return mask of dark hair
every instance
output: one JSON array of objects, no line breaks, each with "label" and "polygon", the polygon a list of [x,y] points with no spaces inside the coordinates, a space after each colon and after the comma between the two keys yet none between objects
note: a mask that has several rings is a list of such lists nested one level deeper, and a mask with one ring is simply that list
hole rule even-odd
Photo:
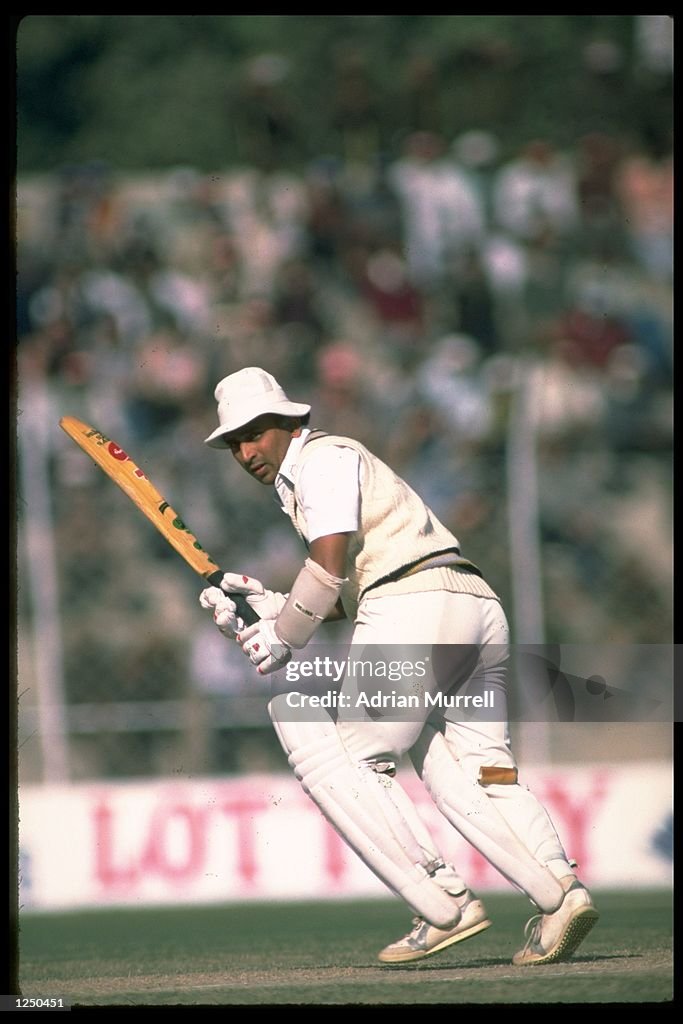
[{"label": "dark hair", "polygon": [[283,428],[290,429],[294,423],[298,426],[307,426],[310,419],[310,411],[304,415],[298,417],[288,416],[278,416],[278,418],[281,422]]}]

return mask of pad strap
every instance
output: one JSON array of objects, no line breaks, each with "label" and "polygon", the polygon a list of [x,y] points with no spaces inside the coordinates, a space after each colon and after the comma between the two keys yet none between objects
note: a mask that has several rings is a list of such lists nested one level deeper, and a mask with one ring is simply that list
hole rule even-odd
[{"label": "pad strap", "polygon": [[513,768],[498,766],[481,766],[479,772],[478,782],[480,786],[497,785],[516,785],[518,780],[518,772],[517,767]]},{"label": "pad strap", "polygon": [[277,634],[285,644],[294,649],[299,649],[305,647],[322,621],[324,621],[335,606],[345,581],[332,575],[316,562],[308,558],[295,581],[285,603],[276,620],[275,627]]}]

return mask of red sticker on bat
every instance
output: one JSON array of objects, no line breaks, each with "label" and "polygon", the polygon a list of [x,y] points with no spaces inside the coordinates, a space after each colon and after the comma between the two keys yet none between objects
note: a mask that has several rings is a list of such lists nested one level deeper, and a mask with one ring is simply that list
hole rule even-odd
[{"label": "red sticker on bat", "polygon": [[129,457],[125,451],[113,442],[109,442],[107,449],[110,455],[114,458],[120,461],[125,461],[129,459]]},{"label": "red sticker on bat", "polygon": [[242,579],[245,584],[248,583],[249,579],[247,576],[243,575]]}]

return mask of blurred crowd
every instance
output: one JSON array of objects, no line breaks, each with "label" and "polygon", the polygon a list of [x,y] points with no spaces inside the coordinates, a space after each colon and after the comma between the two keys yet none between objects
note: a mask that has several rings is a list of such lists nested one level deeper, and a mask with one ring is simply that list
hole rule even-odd
[{"label": "blurred crowd", "polygon": [[[224,567],[249,572],[271,586],[287,588],[301,557],[297,540],[267,495],[225,456],[201,445],[217,423],[213,389],[220,378],[245,365],[261,365],[277,376],[293,399],[312,403],[314,425],[364,441],[419,490],[506,599],[515,556],[509,549],[506,501],[510,412],[522,392],[536,433],[547,628],[551,639],[563,642],[667,643],[669,617],[672,379],[672,156],[617,134],[589,132],[561,151],[547,138],[533,138],[511,154],[484,128],[450,138],[428,129],[407,132],[393,154],[350,147],[344,156],[321,155],[298,172],[253,164],[205,174],[188,164],[156,175],[123,176],[104,164],[63,167],[59,173],[17,182],[18,431],[40,430],[46,407],[52,419],[46,440],[63,570],[63,607],[79,611],[67,625],[66,660],[72,701],[107,699],[83,674],[84,662],[101,679],[125,641],[128,699],[185,693],[188,673],[201,691],[219,693],[230,686],[212,631],[186,601],[199,588],[154,538],[129,539],[112,516],[102,536],[112,484],[94,478],[81,453],[53,426],[65,412],[80,417],[124,445]],[[104,632],[97,613],[105,598],[113,611]],[[157,580],[165,604],[161,612],[150,581]]]}]

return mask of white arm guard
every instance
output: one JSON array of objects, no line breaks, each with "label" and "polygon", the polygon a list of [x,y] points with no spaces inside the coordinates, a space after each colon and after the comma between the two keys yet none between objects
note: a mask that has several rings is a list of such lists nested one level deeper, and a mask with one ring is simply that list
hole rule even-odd
[{"label": "white arm guard", "polygon": [[345,580],[333,576],[309,557],[295,580],[290,593],[275,622],[275,629],[281,640],[291,648],[298,649],[305,647],[320,624],[333,609],[338,599]]}]

